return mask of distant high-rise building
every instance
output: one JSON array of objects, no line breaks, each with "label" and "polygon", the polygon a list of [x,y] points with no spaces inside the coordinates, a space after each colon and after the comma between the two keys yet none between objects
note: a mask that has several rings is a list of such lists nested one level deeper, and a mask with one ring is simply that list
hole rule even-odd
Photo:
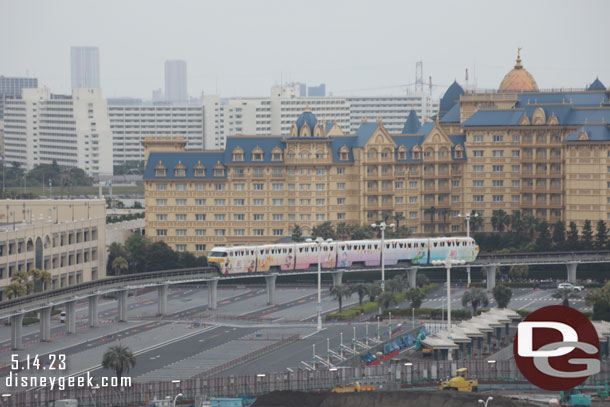
[{"label": "distant high-rise building", "polygon": [[156,89],[152,91],[152,103],[164,101],[163,93],[162,89]]},{"label": "distant high-rise building", "polygon": [[99,47],[71,47],[71,82],[72,88],[100,88]]},{"label": "distant high-rise building", "polygon": [[0,76],[0,120],[3,120],[4,110],[4,99],[7,97],[21,97],[21,89],[26,88],[38,88],[38,82],[37,78],[14,77],[10,77]]},{"label": "distant high-rise building", "polygon": [[325,97],[326,95],[326,88],[324,83],[323,83],[318,86],[314,86],[308,87],[308,96],[311,97]]},{"label": "distant high-rise building", "polygon": [[182,60],[169,60],[165,62],[165,96],[167,101],[171,103],[177,103],[182,104],[188,101],[187,88],[187,83],[186,62]]}]

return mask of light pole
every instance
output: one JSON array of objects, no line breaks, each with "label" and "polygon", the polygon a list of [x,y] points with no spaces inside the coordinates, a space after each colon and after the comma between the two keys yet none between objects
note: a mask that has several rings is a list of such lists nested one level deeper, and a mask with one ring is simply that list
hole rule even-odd
[{"label": "light pole", "polygon": [[446,268],[447,274],[447,330],[450,331],[451,329],[451,302],[450,279],[450,275],[451,267],[455,265],[465,264],[465,260],[455,260],[450,258],[446,258],[446,259],[442,261],[438,260],[433,260],[431,263],[438,266],[442,265]]},{"label": "light pole", "polygon": [[322,237],[318,237],[314,240],[310,239],[311,238],[306,239],[306,242],[311,243],[315,243],[317,248],[318,256],[318,262],[317,285],[317,292],[318,296],[317,309],[317,331],[322,331],[322,319],[321,314],[322,314],[321,291],[321,257],[322,245],[324,242],[329,243],[333,242],[330,238],[325,241]]},{"label": "light pole", "polygon": [[493,397],[489,396],[491,397],[488,397],[485,401],[481,399],[478,400],[478,403],[483,404],[484,404],[484,407],[488,407],[488,403],[493,400]]},{"label": "light pole", "polygon": [[173,407],[177,406],[176,405],[176,402],[178,398],[182,397],[184,395],[181,393],[179,393],[174,397],[173,402]]},{"label": "light pole", "polygon": [[[471,215],[471,213],[466,213],[465,215],[459,214],[458,213],[458,217],[462,218],[463,216],[466,220],[467,228],[467,238],[471,237],[470,236],[470,220],[472,216],[474,218],[479,216],[479,213],[475,212]],[[467,265],[467,287],[470,287],[471,283],[471,274],[470,265]]]},{"label": "light pole", "polygon": [[374,228],[379,228],[381,232],[381,253],[380,257],[381,261],[381,274],[382,272],[381,281],[381,288],[383,293],[385,290],[385,278],[384,255],[384,245],[385,231],[386,227],[392,227],[396,226],[393,223],[388,225],[383,221],[378,224],[374,223],[371,226]]}]

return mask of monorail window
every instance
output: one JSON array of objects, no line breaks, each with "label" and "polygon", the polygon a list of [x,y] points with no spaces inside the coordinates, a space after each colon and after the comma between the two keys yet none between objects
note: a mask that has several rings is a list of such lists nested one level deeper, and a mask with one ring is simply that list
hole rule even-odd
[{"label": "monorail window", "polygon": [[299,247],[299,253],[302,253],[303,252],[303,248],[301,247]]},{"label": "monorail window", "polygon": [[422,248],[425,247],[425,242],[421,242],[420,245]]},{"label": "monorail window", "polygon": [[209,255],[209,257],[227,257],[227,252],[218,252],[212,251]]}]

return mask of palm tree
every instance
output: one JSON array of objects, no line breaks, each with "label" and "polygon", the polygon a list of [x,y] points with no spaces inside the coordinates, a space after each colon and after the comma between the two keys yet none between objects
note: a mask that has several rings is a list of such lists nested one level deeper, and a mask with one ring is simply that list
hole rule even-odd
[{"label": "palm tree", "polygon": [[351,297],[352,293],[349,288],[341,284],[340,285],[336,285],[332,287],[330,293],[333,299],[336,299],[339,303],[339,312],[343,311],[342,310],[342,304],[343,298],[347,298],[346,299]]},{"label": "palm tree", "polygon": [[419,308],[426,297],[426,294],[424,290],[420,288],[412,288],[407,291],[405,298],[411,302],[411,307],[414,308]]},{"label": "palm tree", "polygon": [[111,347],[103,354],[102,367],[106,369],[114,370],[118,379],[120,380],[124,373],[129,373],[131,368],[135,367],[136,359],[130,348],[121,344],[120,344]]},{"label": "palm tree", "polygon": [[11,282],[19,284],[23,286],[26,292],[24,293],[28,294],[32,291],[33,287],[33,283],[30,279],[30,275],[26,272],[22,270],[19,270],[14,273],[13,274],[11,278]]},{"label": "palm tree", "polygon": [[393,305],[397,304],[397,301],[393,293],[389,291],[385,291],[379,295],[377,299],[377,301],[381,306],[384,309],[386,309]]},{"label": "palm tree", "polygon": [[470,216],[470,221],[471,229],[473,233],[479,231],[483,223],[483,221],[482,216],[478,215],[477,211],[472,210]]},{"label": "palm tree", "polygon": [[357,285],[350,286],[349,289],[351,294],[357,293],[359,301],[359,305],[362,306],[364,296],[369,294],[369,289],[367,285],[365,284],[355,284]]},{"label": "palm tree", "polygon": [[396,277],[392,279],[391,279],[386,282],[386,290],[387,290],[393,293],[398,293],[402,291],[404,287],[404,283],[402,282],[400,278]]},{"label": "palm tree", "polygon": [[514,210],[510,216],[510,224],[512,232],[519,234],[523,233],[523,222],[520,210]]},{"label": "palm tree", "polygon": [[13,282],[8,285],[5,291],[5,295],[10,299],[12,298],[16,298],[22,296],[26,294],[26,289],[24,285],[17,283]]},{"label": "palm tree", "polygon": [[534,239],[538,222],[538,219],[536,218],[532,215],[527,215],[523,217],[523,227],[524,233],[530,236],[530,240]]},{"label": "palm tree", "polygon": [[462,305],[465,307],[470,303],[472,310],[472,317],[476,316],[476,311],[480,305],[484,306],[488,306],[489,302],[487,294],[483,289],[479,288],[472,288],[465,291],[462,297]]},{"label": "palm tree", "polygon": [[47,284],[51,283],[52,276],[50,272],[36,268],[34,268],[29,271],[29,275],[31,276],[35,292],[41,291],[45,289]]},{"label": "palm tree", "polygon": [[402,212],[395,212],[394,219],[396,223],[396,230],[399,230],[400,228],[400,221],[404,220],[405,218]]},{"label": "palm tree", "polygon": [[577,298],[580,296],[568,288],[561,288],[557,290],[552,294],[553,299],[554,298],[561,299],[562,301],[562,305],[568,307],[570,306],[568,301],[572,298]]},{"label": "palm tree", "polygon": [[425,209],[424,210],[424,215],[430,215],[430,220],[432,232],[434,233],[435,230],[434,225],[434,217],[437,212],[437,210],[433,205],[432,207]]},{"label": "palm tree", "polygon": [[368,283],[367,286],[369,299],[372,303],[382,291],[379,282]]},{"label": "palm tree", "polygon": [[339,222],[341,223],[337,223],[335,228],[336,230],[335,234],[338,240],[348,240],[350,237],[350,232],[348,226],[343,222]]},{"label": "palm tree", "polygon": [[127,270],[129,266],[129,265],[126,259],[122,257],[118,257],[113,260],[112,264],[112,268],[115,273],[116,276],[121,275],[121,272]]},{"label": "palm tree", "polygon": [[511,217],[503,210],[494,210],[492,216],[491,221],[493,228],[499,232],[504,232],[505,227],[510,224]]}]

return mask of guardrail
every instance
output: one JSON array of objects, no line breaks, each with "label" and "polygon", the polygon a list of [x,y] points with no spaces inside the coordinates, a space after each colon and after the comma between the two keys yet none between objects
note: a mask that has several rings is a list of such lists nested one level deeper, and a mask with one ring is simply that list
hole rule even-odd
[{"label": "guardrail", "polygon": [[522,258],[534,258],[557,257],[563,257],[598,256],[608,256],[610,259],[610,251],[570,251],[568,252],[528,252],[512,253],[490,254],[480,254],[477,256],[477,260],[482,259],[499,259]]}]

